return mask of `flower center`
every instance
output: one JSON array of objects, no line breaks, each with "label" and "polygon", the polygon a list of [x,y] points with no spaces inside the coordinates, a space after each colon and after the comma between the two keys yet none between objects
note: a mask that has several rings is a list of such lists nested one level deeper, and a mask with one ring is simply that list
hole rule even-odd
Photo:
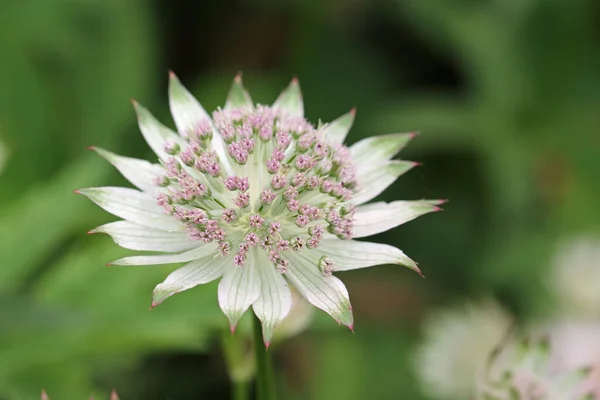
[{"label": "flower center", "polygon": [[[235,108],[214,111],[212,124],[208,118],[182,135],[186,145],[182,147],[170,142],[165,144],[165,151],[172,156],[164,165],[167,174],[155,183],[165,189],[157,197],[158,204],[167,212],[185,224],[190,240],[217,243],[219,251],[223,256],[234,252],[234,264],[243,266],[250,247],[258,246],[268,253],[269,259],[281,272],[285,272],[288,263],[282,255],[287,251],[298,251],[318,248],[319,243],[327,232],[342,239],[351,239],[355,207],[350,203],[356,183],[356,175],[348,147],[341,145],[328,143],[326,138],[303,118],[290,116],[270,107],[258,105],[256,109]],[[330,260],[321,260],[320,265],[326,274],[331,268]]]}]

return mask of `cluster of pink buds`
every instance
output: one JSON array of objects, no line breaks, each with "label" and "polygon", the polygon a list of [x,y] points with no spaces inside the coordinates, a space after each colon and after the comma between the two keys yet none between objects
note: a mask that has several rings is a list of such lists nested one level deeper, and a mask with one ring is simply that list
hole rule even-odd
[{"label": "cluster of pink buds", "polygon": [[[184,134],[185,146],[166,144],[165,151],[171,156],[165,164],[166,177],[156,183],[164,189],[156,198],[164,210],[186,224],[190,240],[218,243],[220,253],[226,255],[235,250],[234,265],[244,266],[249,248],[259,246],[267,252],[269,260],[283,273],[286,267],[284,252],[318,248],[321,240],[326,233],[342,239],[351,239],[354,208],[349,202],[356,184],[356,175],[349,150],[341,145],[328,143],[305,119],[286,115],[271,107],[258,106],[254,109],[244,108],[219,109],[213,115],[213,124],[204,120]],[[211,144],[214,139],[213,129],[217,129],[225,143],[225,151],[218,155]],[[327,266],[319,269],[325,274],[330,274],[331,268]]]}]

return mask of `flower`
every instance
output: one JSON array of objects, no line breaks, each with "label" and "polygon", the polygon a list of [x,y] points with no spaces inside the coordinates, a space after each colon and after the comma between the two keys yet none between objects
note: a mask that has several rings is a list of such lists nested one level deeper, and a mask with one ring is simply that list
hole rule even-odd
[{"label": "flower", "polygon": [[512,323],[512,317],[494,301],[487,300],[480,303],[474,303],[458,308],[445,309],[431,313],[424,322],[424,340],[416,353],[415,362],[415,368],[423,389],[430,397],[438,399],[470,399],[475,393],[478,372],[482,369],[491,351],[495,348],[505,335]]},{"label": "flower", "polygon": [[550,364],[552,369],[558,371],[565,371],[588,368],[590,372],[589,378],[582,387],[593,393],[595,399],[600,399],[600,322],[597,320],[590,320],[566,318],[552,324],[549,329],[549,336],[553,346],[553,350]]},{"label": "flower", "polygon": [[566,370],[562,368],[558,370],[551,368],[551,362],[553,350],[551,341],[548,337],[519,339],[511,338],[493,352],[479,384],[479,389],[477,399],[504,400],[518,399],[529,400],[590,400],[595,398],[591,392],[591,388],[586,383],[590,377],[591,370],[587,368],[572,369]]},{"label": "flower", "polygon": [[172,273],[154,289],[152,306],[158,305],[171,295],[220,278],[218,289],[219,305],[228,318],[232,331],[250,305],[262,323],[265,345],[269,345],[275,327],[289,313],[292,302],[289,282],[313,305],[329,313],[336,321],[353,329],[353,315],[346,286],[332,273],[383,264],[404,265],[420,273],[416,263],[398,249],[388,245],[352,240],[388,230],[426,213],[439,210],[439,200],[381,202],[365,205],[416,163],[392,159],[415,134],[393,134],[364,139],[349,148],[342,144],[354,120],[354,110],[330,123],[315,128],[303,116],[303,104],[298,82],[294,79],[271,106],[254,105],[239,76],[235,78],[224,107],[209,115],[171,72],[169,90],[170,107],[179,134],[159,123],[144,107],[134,102],[142,135],[159,158],[160,164],[120,156],[98,148],[94,149],[110,162],[139,190],[117,187],[88,188],[78,191],[109,212],[123,219],[91,230],[108,234],[122,247],[143,251],[158,251],[166,254],[134,256],[113,261],[112,265],[146,265],[188,263]]}]

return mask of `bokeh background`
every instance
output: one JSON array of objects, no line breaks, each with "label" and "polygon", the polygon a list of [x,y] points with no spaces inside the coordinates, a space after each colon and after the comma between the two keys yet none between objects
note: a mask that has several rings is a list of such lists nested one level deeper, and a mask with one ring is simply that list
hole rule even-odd
[{"label": "bokeh background", "polygon": [[218,308],[214,284],[185,292],[149,312],[150,292],[173,267],[105,267],[105,263],[130,253],[117,247],[108,237],[86,236],[88,229],[115,219],[72,191],[80,187],[126,184],[114,169],[85,147],[95,145],[126,155],[153,159],[142,140],[129,99],[136,98],[172,127],[167,104],[167,70],[172,69],[209,110],[223,104],[232,77],[240,70],[255,101],[269,104],[294,75],[300,79],[308,119],[330,121],[355,106],[359,112],[349,142],[375,134],[421,131],[401,156],[424,164],[399,179],[380,199],[450,198],[444,212],[429,215],[373,238],[397,246],[418,261],[427,279],[396,265],[343,273],[355,310],[356,334],[349,333],[320,312],[305,332],[274,347],[279,392],[282,399],[427,399],[414,369],[415,350],[422,343],[422,319],[438,307],[492,297],[518,318],[542,318],[556,308],[553,294],[546,283],[558,243],[576,235],[593,235],[600,231],[600,2],[593,0],[331,0],[277,1],[3,0],[0,9],[0,400],[36,399],[44,387],[54,399],[107,398],[110,388],[117,387],[123,399],[228,399],[229,384],[218,338],[227,321]]}]

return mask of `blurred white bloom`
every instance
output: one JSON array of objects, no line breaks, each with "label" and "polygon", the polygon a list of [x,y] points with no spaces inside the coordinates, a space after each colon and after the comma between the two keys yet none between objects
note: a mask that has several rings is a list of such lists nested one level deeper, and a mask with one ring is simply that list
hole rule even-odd
[{"label": "blurred white bloom", "polygon": [[592,391],[597,398],[600,399],[600,321],[582,320],[563,320],[554,324],[550,329],[550,336],[553,347],[551,362],[551,366],[552,370],[561,371],[569,371],[574,369],[589,368],[593,371],[589,379],[584,386]]},{"label": "blurred white bloom", "polygon": [[555,351],[555,347],[550,338],[546,337],[535,339],[518,339],[512,338],[493,351],[488,363],[480,375],[476,399],[485,400],[585,400],[594,399],[586,386],[586,382],[590,377],[590,368],[565,368],[555,369],[552,365],[552,359]]},{"label": "blurred white bloom", "polygon": [[600,318],[600,235],[598,236],[583,236],[569,239],[560,245],[552,263],[551,286],[558,299],[560,312],[573,316]]},{"label": "blurred white bloom", "polygon": [[478,371],[482,369],[488,359],[490,352],[498,345],[509,330],[512,320],[508,313],[493,301],[489,300],[478,304],[469,304],[463,307],[444,310],[434,313],[427,318],[424,325],[425,340],[418,351],[416,359],[416,369],[424,391],[433,398],[440,399],[452,399],[463,400],[471,397],[475,392]]},{"label": "blurred white bloom", "polygon": [[550,335],[554,349],[552,361],[556,368],[567,368],[565,369],[579,368],[592,365],[600,365],[600,321],[565,320],[554,324],[550,330]]}]

